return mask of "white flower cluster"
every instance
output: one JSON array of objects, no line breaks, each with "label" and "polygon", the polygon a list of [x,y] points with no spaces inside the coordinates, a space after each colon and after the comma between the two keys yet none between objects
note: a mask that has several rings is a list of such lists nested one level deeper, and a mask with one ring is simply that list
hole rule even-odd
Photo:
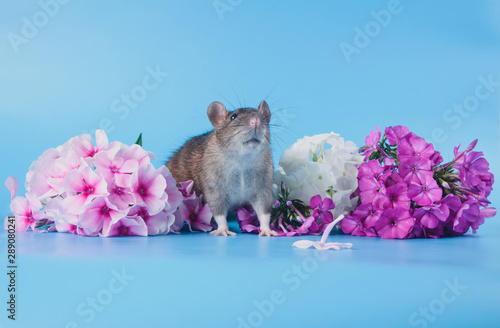
[{"label": "white flower cluster", "polygon": [[358,152],[358,148],[353,141],[346,141],[337,134],[332,132],[328,134],[322,134],[300,139],[282,154],[275,173],[275,182],[274,186],[275,196],[282,182],[290,189],[289,199],[298,199],[309,205],[311,197],[319,194],[322,198],[331,197],[336,207],[332,212],[335,218],[344,212],[353,210],[357,203],[357,197],[351,198],[352,193],[357,189],[358,184],[357,179],[358,171],[357,166],[363,162],[363,158]]}]

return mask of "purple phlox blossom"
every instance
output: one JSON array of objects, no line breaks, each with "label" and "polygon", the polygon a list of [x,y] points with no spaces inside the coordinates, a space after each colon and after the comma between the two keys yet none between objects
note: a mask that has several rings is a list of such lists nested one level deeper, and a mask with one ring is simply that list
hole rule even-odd
[{"label": "purple phlox blossom", "polygon": [[340,227],[344,233],[349,234],[356,236],[367,236],[372,237],[377,235],[373,227],[366,227],[364,223],[367,219],[363,219],[356,215],[346,215],[341,222]]},{"label": "purple phlox blossom", "polygon": [[398,158],[402,163],[412,157],[430,158],[434,153],[434,149],[432,144],[426,142],[423,138],[416,136],[409,138],[405,138],[401,140],[398,146]]},{"label": "purple phlox blossom", "polygon": [[387,201],[386,190],[384,183],[373,178],[364,178],[359,180],[360,198],[362,203],[373,203],[378,207],[382,208],[386,201]]},{"label": "purple phlox blossom", "polygon": [[381,136],[381,132],[379,126],[376,126],[376,131],[370,131],[369,135],[365,138],[365,145],[362,149],[364,152],[365,159],[368,159],[375,149],[380,141]]},{"label": "purple phlox blossom", "polygon": [[410,184],[408,188],[407,194],[410,199],[416,202],[417,205],[422,206],[426,206],[440,200],[442,196],[442,190],[437,184],[433,177],[425,175],[425,176],[415,183]]},{"label": "purple phlox blossom", "polygon": [[387,209],[381,214],[380,219],[376,222],[375,229],[380,237],[384,239],[393,239],[395,238],[402,239],[406,238],[413,227],[415,223],[408,210],[399,207],[394,209]]},{"label": "purple phlox blossom", "polygon": [[459,165],[463,164],[464,159],[463,156],[464,155],[467,153],[468,153],[474,149],[477,144],[478,140],[478,139],[473,140],[464,151],[459,151],[461,144],[458,144],[458,146],[454,147],[454,163]]},{"label": "purple phlox blossom", "polygon": [[[311,217],[305,218],[301,221],[303,222],[299,227],[295,228],[289,227],[290,230],[282,229],[282,231],[278,231],[278,235],[276,236],[285,236],[290,237],[298,235],[305,235],[309,234],[314,235],[318,235],[321,233],[318,228],[318,226],[316,223],[316,218],[313,216],[309,216]],[[312,231],[309,230],[311,229]]]},{"label": "purple phlox blossom", "polygon": [[400,175],[396,170],[392,171],[388,171],[383,175],[387,175],[384,177],[385,183],[386,188],[401,183],[403,183],[403,179]]},{"label": "purple phlox blossom", "polygon": [[470,226],[472,229],[474,234],[476,233],[479,226],[484,223],[485,219],[492,217],[496,214],[496,209],[492,207],[486,207],[481,210],[478,200],[473,198],[471,198],[466,201],[462,203],[462,205],[458,211],[455,218],[453,222],[453,231],[460,233],[464,233],[468,231]]},{"label": "purple phlox blossom", "polygon": [[242,232],[247,233],[260,233],[259,227],[259,223],[257,215],[254,210],[252,206],[248,206],[237,209],[237,220]]},{"label": "purple phlox blossom", "polygon": [[179,190],[183,196],[184,199],[192,199],[196,198],[196,194],[192,189],[195,181],[189,180],[188,181],[180,182],[180,186]]},{"label": "purple phlox blossom", "polygon": [[188,199],[183,201],[180,205],[178,209],[175,213],[176,216],[180,216],[183,220],[187,222],[191,232],[195,229],[206,232],[210,231],[213,227],[210,223],[213,215],[208,204],[202,205],[202,197],[201,195],[195,199]]},{"label": "purple phlox blossom", "polygon": [[388,167],[391,166],[395,164],[395,160],[394,159],[389,157],[385,157],[383,160],[384,165]]},{"label": "purple phlox blossom", "polygon": [[410,239],[415,238],[419,238],[424,237],[424,229],[421,224],[418,220],[414,219],[414,225],[409,234],[407,238]]},{"label": "purple phlox blossom", "polygon": [[388,171],[385,167],[381,166],[379,162],[376,160],[370,160],[360,165],[358,172],[358,177],[359,179],[368,178],[373,178],[377,180],[381,180],[385,181],[386,176],[385,178],[384,174]]},{"label": "purple phlox blossom", "polygon": [[395,208],[400,207],[409,211],[410,207],[410,200],[407,195],[408,188],[406,183],[398,183],[386,188],[386,194],[387,200],[384,205],[384,208]]},{"label": "purple phlox blossom", "polygon": [[385,134],[389,144],[394,145],[398,144],[400,140],[404,138],[408,135],[409,131],[409,129],[405,126],[398,125],[398,126],[385,127]]},{"label": "purple phlox blossom", "polygon": [[472,151],[472,152],[463,155],[463,161],[461,165],[454,166],[459,170],[459,178],[466,184],[470,186],[475,186],[480,184],[482,180],[481,177],[489,172],[489,164],[487,160],[483,157],[483,153],[481,152]]},{"label": "purple phlox blossom", "polygon": [[321,218],[321,226],[327,225],[333,221],[333,215],[331,211],[336,207],[331,198],[325,197],[324,199],[319,195],[315,195],[310,200],[310,206],[313,212],[312,216],[316,219]]},{"label": "purple phlox blossom", "polygon": [[365,203],[358,206],[353,213],[353,214],[361,219],[363,223],[366,228],[373,228],[380,217],[383,211],[383,209],[378,208],[373,205],[374,204],[369,203]]},{"label": "purple phlox blossom", "polygon": [[434,151],[434,152],[429,158],[429,159],[431,162],[432,167],[434,167],[439,164],[443,162],[443,157],[442,157],[440,152],[438,151]]},{"label": "purple phlox blossom", "polygon": [[415,209],[413,216],[418,220],[419,220],[421,224],[427,228],[432,229],[437,228],[440,224],[444,224],[449,217],[450,213],[448,206],[444,203],[440,202],[436,202],[436,203],[426,206]]},{"label": "purple phlox blossom", "polygon": [[426,176],[433,176],[433,172],[431,169],[431,162],[428,158],[416,157],[411,157],[401,162],[398,169],[399,173],[406,183],[410,184],[413,182],[417,183]]}]

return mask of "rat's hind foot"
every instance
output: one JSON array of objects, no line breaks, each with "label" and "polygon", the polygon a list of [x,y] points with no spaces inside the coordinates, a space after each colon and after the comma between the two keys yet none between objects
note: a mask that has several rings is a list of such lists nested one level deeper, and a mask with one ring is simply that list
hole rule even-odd
[{"label": "rat's hind foot", "polygon": [[261,227],[261,230],[259,234],[259,236],[265,236],[269,237],[273,236],[277,236],[279,234],[275,231],[270,229],[271,228],[263,229]]},{"label": "rat's hind foot", "polygon": [[235,233],[230,231],[228,226],[227,223],[226,216],[224,215],[215,215],[215,219],[218,228],[210,233],[211,235],[218,236],[227,236],[229,235],[234,236],[237,234]]},{"label": "rat's hind foot", "polygon": [[231,231],[228,230],[230,229],[224,228],[220,229],[218,229],[211,232],[210,233],[211,235],[218,236],[226,236],[230,235],[232,236],[236,236],[236,233]]}]

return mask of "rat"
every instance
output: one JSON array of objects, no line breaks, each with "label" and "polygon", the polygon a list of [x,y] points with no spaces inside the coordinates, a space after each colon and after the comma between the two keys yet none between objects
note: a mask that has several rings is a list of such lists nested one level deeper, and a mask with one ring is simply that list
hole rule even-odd
[{"label": "rat", "polygon": [[211,235],[220,236],[237,235],[230,231],[227,222],[227,212],[248,205],[253,207],[260,223],[260,236],[278,235],[270,227],[271,210],[273,202],[272,187],[274,176],[273,164],[270,146],[270,131],[269,126],[271,115],[268,104],[263,100],[257,108],[242,108],[231,111],[227,111],[224,105],[218,101],[211,102],[207,110],[208,118],[215,129],[204,134],[193,137],[172,155],[166,165],[175,179],[180,182],[190,180],[194,181],[193,189],[197,194],[202,196],[211,209],[217,224],[217,229],[211,232]]}]

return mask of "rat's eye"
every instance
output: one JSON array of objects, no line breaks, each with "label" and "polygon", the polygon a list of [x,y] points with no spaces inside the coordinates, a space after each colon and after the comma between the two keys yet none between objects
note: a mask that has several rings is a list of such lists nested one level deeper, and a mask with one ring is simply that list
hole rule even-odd
[{"label": "rat's eye", "polygon": [[237,114],[233,114],[230,119],[231,119],[232,122],[235,118],[236,120]]}]

